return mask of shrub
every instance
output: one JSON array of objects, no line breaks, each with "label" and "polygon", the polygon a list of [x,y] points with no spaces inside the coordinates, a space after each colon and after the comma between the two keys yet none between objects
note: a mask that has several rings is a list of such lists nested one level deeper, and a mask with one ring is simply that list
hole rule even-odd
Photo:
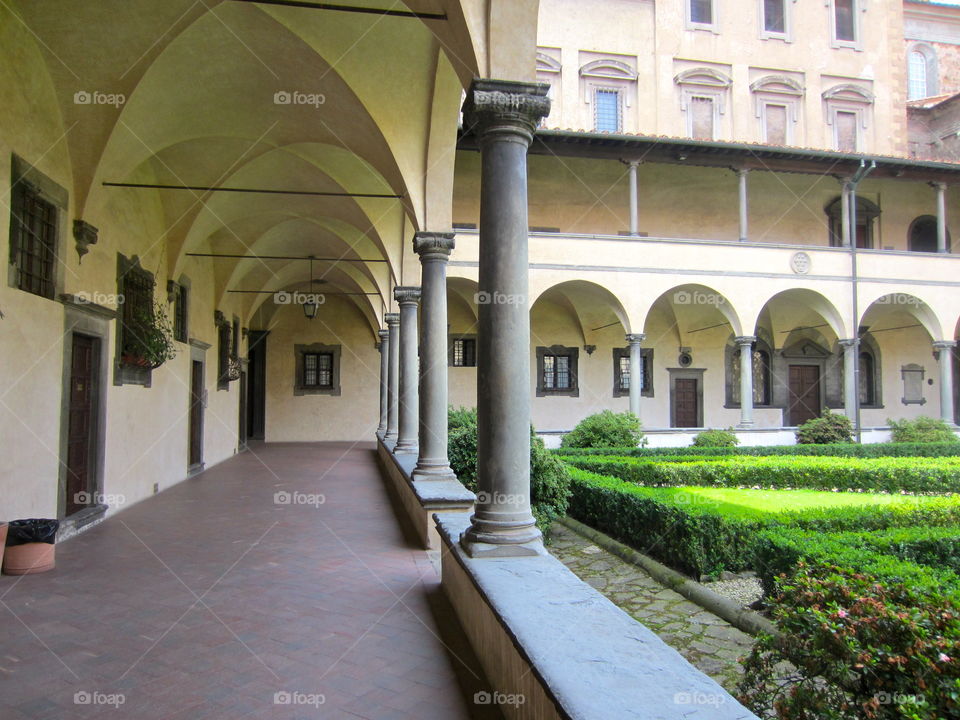
[{"label": "shrub", "polygon": [[[561,460],[550,453],[531,427],[531,454],[530,459],[531,481],[531,508],[541,530],[545,535],[554,520],[565,515],[570,491],[569,486],[570,482],[567,467]],[[448,445],[448,454],[451,466],[460,481],[473,492],[477,492],[477,418],[475,409],[449,409],[448,416],[449,430]]]},{"label": "shrub", "polygon": [[[928,719],[958,717],[960,709],[960,608],[955,599],[907,583],[885,582],[872,575],[846,567],[814,562],[801,564],[792,578],[777,581],[773,618],[782,632],[776,639],[766,635],[759,640],[744,664],[745,673],[739,687],[740,700],[761,716],[804,720],[873,718],[884,720]],[[786,682],[783,677],[785,667],[792,668]]]},{"label": "shrub", "polygon": [[801,444],[815,444],[850,443],[852,439],[852,425],[850,420],[847,416],[837,413],[833,413],[826,409],[820,417],[811,419],[799,426],[796,435],[797,442]]},{"label": "shrub", "polygon": [[739,439],[734,433],[731,427],[726,430],[718,429],[702,431],[696,435],[691,446],[696,447],[714,448],[723,447],[733,447],[739,444]]},{"label": "shrub", "polygon": [[639,419],[630,412],[616,413],[608,410],[585,417],[571,432],[563,436],[562,447],[579,448],[597,448],[626,446],[635,447],[641,442],[643,435]]},{"label": "shrub", "polygon": [[887,419],[892,431],[892,440],[896,443],[958,443],[958,438],[943,420],[926,417],[919,417],[913,420],[906,420],[896,421]]},{"label": "shrub", "polygon": [[901,493],[960,493],[960,458],[952,457],[932,458],[871,458],[803,457],[796,456],[699,458],[681,462],[662,462],[643,458],[591,455],[587,456],[564,456],[564,461],[578,468],[615,477],[644,486],[696,486],[780,488]]},{"label": "shrub", "polygon": [[672,447],[642,448],[632,447],[606,448],[561,448],[551,451],[559,455],[607,455],[640,457],[665,461],[664,455],[676,458],[683,456],[695,457],[700,456],[823,456],[872,458],[877,457],[960,457],[960,442],[922,443],[888,443],[867,444],[841,443],[818,445],[789,445],[710,448],[690,446],[686,447]]}]

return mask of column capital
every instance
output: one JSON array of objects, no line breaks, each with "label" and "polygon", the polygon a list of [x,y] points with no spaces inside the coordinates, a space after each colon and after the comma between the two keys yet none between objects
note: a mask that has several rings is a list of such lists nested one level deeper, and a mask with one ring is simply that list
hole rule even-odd
[{"label": "column capital", "polygon": [[407,304],[416,304],[419,302],[421,295],[421,288],[417,286],[398,286],[394,288],[394,297],[397,302],[402,305]]},{"label": "column capital", "polygon": [[389,325],[399,325],[400,319],[399,313],[385,313],[384,318],[385,322]]},{"label": "column capital", "polygon": [[631,345],[636,344],[641,344],[646,337],[646,333],[632,333],[625,336],[627,343]]},{"label": "column capital", "polygon": [[387,329],[382,329],[378,331],[378,335],[381,340],[386,340],[389,336],[389,330]]},{"label": "column capital", "polygon": [[957,343],[956,341],[946,340],[939,340],[932,343],[933,347],[938,350],[947,350],[956,347]]},{"label": "column capital", "polygon": [[506,81],[487,79],[475,79],[467,93],[467,97],[463,107],[464,126],[481,138],[493,129],[522,134],[528,144],[532,141],[533,133],[543,117],[549,114],[551,102],[547,95],[549,84],[545,83]]},{"label": "column capital", "polygon": [[751,170],[750,168],[741,167],[737,168],[731,168],[736,172],[738,176],[743,177],[749,174]]},{"label": "column capital", "polygon": [[931,181],[927,184],[931,187],[938,190],[943,191],[948,187],[946,182],[940,181]]},{"label": "column capital", "polygon": [[415,234],[413,242],[413,249],[421,258],[421,262],[428,259],[437,259],[446,260],[455,246],[455,234],[451,232],[436,232],[422,231]]},{"label": "column capital", "polygon": [[846,339],[838,339],[838,343],[841,347],[846,348],[851,347],[855,348],[860,345],[861,340],[858,338],[850,338]]},{"label": "column capital", "polygon": [[735,336],[734,340],[736,344],[741,346],[746,345],[752,345],[757,340],[756,336],[744,335],[746,336]]}]

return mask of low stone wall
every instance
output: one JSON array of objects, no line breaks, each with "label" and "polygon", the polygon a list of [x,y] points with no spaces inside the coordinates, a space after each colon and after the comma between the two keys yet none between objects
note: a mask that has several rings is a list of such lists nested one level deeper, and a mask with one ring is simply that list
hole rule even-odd
[{"label": "low stone wall", "polygon": [[476,697],[474,702],[496,704],[507,719],[579,719],[758,720],[714,681],[696,669],[646,627],[637,622],[547,553],[536,557],[471,559],[460,547],[459,536],[469,526],[465,515],[437,515],[436,520],[442,544],[442,584],[494,690]]}]

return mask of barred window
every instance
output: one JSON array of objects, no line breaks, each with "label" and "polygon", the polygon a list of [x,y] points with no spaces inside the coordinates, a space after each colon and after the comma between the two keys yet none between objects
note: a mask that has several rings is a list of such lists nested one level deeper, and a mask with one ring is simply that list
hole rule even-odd
[{"label": "barred window", "polygon": [[188,289],[182,284],[176,283],[174,288],[173,328],[175,341],[183,342],[187,342],[187,301]]},{"label": "barred window", "polygon": [[136,358],[144,356],[144,326],[152,321],[153,305],[153,278],[151,274],[136,265],[130,265],[121,277],[121,293],[123,297],[121,335],[121,344],[122,352]]},{"label": "barred window", "polygon": [[549,390],[565,390],[571,388],[570,357],[565,355],[545,355],[543,359],[543,388]]},{"label": "barred window", "polygon": [[453,340],[452,355],[452,365],[455,367],[476,367],[476,340],[472,338],[458,338]]},{"label": "barred window", "polygon": [[303,386],[309,388],[333,388],[333,353],[305,353],[303,359]]},{"label": "barred window", "polygon": [[620,94],[618,90],[597,88],[594,96],[595,108],[595,131],[600,132],[621,132]]},{"label": "barred window", "polygon": [[42,197],[36,188],[21,180],[14,186],[12,211],[13,217],[13,235],[11,239],[11,261],[16,267],[16,285],[19,289],[48,298],[54,298],[56,249],[57,207]]}]

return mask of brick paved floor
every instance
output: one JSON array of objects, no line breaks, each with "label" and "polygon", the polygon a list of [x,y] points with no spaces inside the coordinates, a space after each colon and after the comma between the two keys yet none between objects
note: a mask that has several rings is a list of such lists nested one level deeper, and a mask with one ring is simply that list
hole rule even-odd
[{"label": "brick paved floor", "polygon": [[[458,675],[470,674],[438,638],[438,578],[427,558],[400,529],[370,446],[352,449],[341,444],[275,445],[259,446],[120,513],[57,548],[57,569],[42,575],[0,578],[0,716],[3,720],[115,718],[142,720],[277,718],[469,719],[473,710],[458,682]],[[291,493],[288,504],[274,502],[277,492]]]}]

